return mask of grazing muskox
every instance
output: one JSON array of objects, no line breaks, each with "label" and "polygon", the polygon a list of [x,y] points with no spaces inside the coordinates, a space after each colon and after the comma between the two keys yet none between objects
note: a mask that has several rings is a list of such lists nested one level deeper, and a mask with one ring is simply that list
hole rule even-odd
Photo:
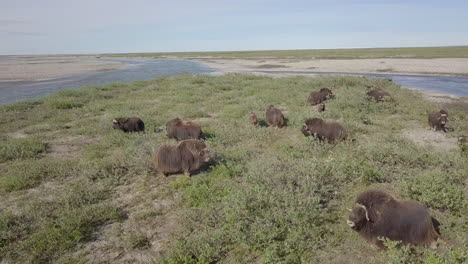
[{"label": "grazing muskox", "polygon": [[446,128],[446,124],[448,121],[448,111],[444,110],[438,110],[431,112],[428,117],[428,122],[431,128],[431,129],[435,129],[435,131],[439,131],[441,130],[445,132]]},{"label": "grazing muskox", "polygon": [[389,93],[384,90],[380,88],[374,88],[376,89],[372,89],[367,92],[367,96],[369,100],[373,99],[377,102],[392,101],[393,101],[393,99]]},{"label": "grazing muskox", "polygon": [[379,238],[383,237],[395,241],[401,241],[406,244],[427,245],[434,249],[438,246],[436,241],[439,236],[434,227],[433,221],[437,221],[430,216],[430,215],[427,207],[415,201],[405,200],[397,200],[383,191],[375,190],[371,190],[359,194],[356,200],[356,206],[351,211],[347,224],[354,230],[358,232],[367,240],[382,249],[384,248],[383,242]]},{"label": "grazing muskox", "polygon": [[259,125],[258,124],[258,119],[256,114],[252,112],[252,113],[249,114],[249,120],[250,124],[254,125],[255,126]]},{"label": "grazing muskox", "polygon": [[115,129],[119,129],[125,132],[143,132],[145,131],[145,127],[144,123],[140,118],[136,117],[123,117],[121,118],[117,118],[113,120],[113,128]]},{"label": "grazing muskox", "polygon": [[327,88],[321,88],[320,90],[315,92],[311,92],[308,97],[307,102],[312,105],[316,105],[321,103],[325,101],[334,97],[334,96],[331,90]]},{"label": "grazing muskox", "polygon": [[319,118],[306,119],[303,127],[300,131],[306,136],[313,136],[318,139],[322,141],[327,140],[325,141],[332,142],[346,139],[347,135],[346,131],[341,124],[334,122],[328,123],[323,120]]},{"label": "grazing muskox", "polygon": [[203,141],[195,139],[188,139],[180,141],[177,145],[171,145],[167,144],[160,146],[156,153],[155,163],[154,161],[155,168],[166,176],[170,174],[178,173],[182,172],[187,175],[190,176],[192,172],[198,170],[211,159],[210,153],[206,145]]},{"label": "grazing muskox", "polygon": [[273,105],[269,105],[266,111],[266,120],[269,125],[269,126],[281,128],[285,125],[285,119],[282,113],[279,109],[274,107]]},{"label": "grazing muskox", "polygon": [[202,135],[202,131],[199,125],[193,122],[189,121],[184,121],[179,118],[174,118],[176,119],[171,120],[166,123],[166,131],[167,135],[169,138],[173,138],[177,140],[192,139],[199,139]]}]

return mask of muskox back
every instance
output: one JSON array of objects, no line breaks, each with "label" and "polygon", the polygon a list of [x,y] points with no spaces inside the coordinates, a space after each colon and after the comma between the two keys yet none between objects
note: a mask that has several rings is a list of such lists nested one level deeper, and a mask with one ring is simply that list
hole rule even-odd
[{"label": "muskox back", "polygon": [[188,175],[202,167],[210,158],[210,154],[204,142],[199,140],[190,139],[180,141],[177,145],[171,145],[167,144],[160,146],[156,153],[155,164],[156,169],[166,175],[170,174],[183,172]]},{"label": "muskox back", "polygon": [[173,138],[177,140],[192,139],[200,139],[202,135],[202,131],[199,125],[193,122],[188,121],[184,121],[179,118],[174,118],[176,119],[171,120],[166,123],[166,129],[167,135],[169,138]]},{"label": "muskox back", "polygon": [[429,126],[437,131],[445,131],[446,129],[446,124],[448,121],[448,112],[449,111],[441,109],[443,110],[438,110],[434,111],[429,114],[428,119]]},{"label": "muskox back", "polygon": [[433,247],[436,246],[436,241],[439,236],[433,225],[433,220],[429,213],[427,207],[415,201],[397,200],[383,191],[371,190],[360,194],[356,200],[356,205],[353,209],[347,222],[350,227],[381,248],[385,247],[379,237],[384,237],[396,241],[401,241],[404,243],[426,245]]},{"label": "muskox back", "polygon": [[347,133],[343,126],[341,124],[334,122],[329,123],[319,118],[314,118],[312,119],[307,119],[305,122],[303,127],[300,131],[306,136],[313,136],[317,138],[322,141],[332,142],[346,139]]},{"label": "muskox back", "polygon": [[269,105],[266,111],[266,120],[269,125],[273,127],[275,127],[282,128],[285,124],[285,119],[281,111],[273,106],[274,105]]},{"label": "muskox back", "polygon": [[113,120],[113,128],[115,129],[119,129],[125,132],[143,132],[145,131],[145,127],[144,123],[140,118],[136,117],[123,117],[121,118],[117,118]]}]

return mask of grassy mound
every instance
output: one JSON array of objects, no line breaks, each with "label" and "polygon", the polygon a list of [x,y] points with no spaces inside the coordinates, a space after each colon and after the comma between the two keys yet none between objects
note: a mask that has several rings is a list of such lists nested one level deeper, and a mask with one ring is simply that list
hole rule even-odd
[{"label": "grassy mound", "polygon": [[[248,75],[229,75],[217,77],[180,75],[130,83],[120,83],[61,92],[42,99],[0,107],[0,136],[3,140],[0,147],[0,261],[12,262],[103,263],[108,262],[225,263],[463,263],[466,259],[466,232],[468,163],[466,153],[454,145],[439,151],[430,145],[419,145],[404,135],[427,127],[427,112],[440,106],[421,99],[419,95],[385,80],[370,80],[361,77],[273,78]],[[439,222],[443,240],[438,251],[412,246],[398,247],[389,241],[390,251],[376,251],[346,224],[348,210],[358,193],[369,188],[383,189],[400,199],[415,199],[431,208],[431,213]],[[156,173],[151,165],[155,148],[164,143],[174,142],[158,131],[175,116],[199,122],[207,136],[205,141],[216,155],[214,164],[207,170],[189,178],[183,175],[165,177]],[[321,143],[301,135],[300,130],[305,118],[316,117],[341,122],[355,141],[346,141],[334,145]],[[289,125],[282,129],[249,126],[248,113],[255,112],[262,120],[267,104],[273,104],[283,110]],[[450,109],[449,132],[441,137],[449,144],[459,135],[468,133],[468,118],[461,108]],[[147,133],[128,134],[112,129],[112,119],[121,116],[138,116],[145,121]],[[337,98],[328,102],[325,112],[320,113],[305,103],[308,93],[323,87],[331,88]],[[379,85],[391,93],[397,103],[376,103],[365,100],[366,85]],[[22,135],[19,140],[11,135]]]}]

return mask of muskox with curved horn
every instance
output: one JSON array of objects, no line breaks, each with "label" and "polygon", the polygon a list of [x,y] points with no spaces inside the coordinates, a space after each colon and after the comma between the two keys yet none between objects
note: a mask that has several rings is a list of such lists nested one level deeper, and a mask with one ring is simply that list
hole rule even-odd
[{"label": "muskox with curved horn", "polygon": [[319,139],[319,140],[324,141],[332,142],[346,139],[347,133],[343,126],[341,124],[334,122],[329,123],[319,118],[314,118],[310,119],[307,119],[304,123],[303,127],[300,131],[306,136],[312,136]]},{"label": "muskox with curved horn", "polygon": [[432,130],[433,129],[436,131],[441,131],[441,130],[445,132],[446,128],[445,126],[448,121],[448,111],[446,110],[438,110],[431,112],[428,117],[428,122]]},{"label": "muskox with curved horn", "polygon": [[192,139],[200,139],[202,135],[202,131],[199,125],[193,122],[189,121],[184,121],[180,118],[176,118],[171,120],[166,123],[166,131],[167,135],[169,138],[173,138],[177,140]]},{"label": "muskox with curved horn", "polygon": [[434,227],[433,223],[434,219],[430,216],[428,208],[418,202],[409,200],[396,200],[390,195],[382,191],[376,190],[369,190],[358,195],[355,205],[350,214],[347,223],[352,229],[360,233],[366,239],[381,249],[385,248],[380,238],[387,238],[394,241],[401,241],[406,244],[426,245],[436,249],[437,245],[437,240],[440,236]]},{"label": "muskox with curved horn", "polygon": [[145,125],[143,121],[140,118],[136,117],[124,117],[120,118],[117,118],[113,120],[113,128],[121,130],[125,132],[144,132],[145,130]]},{"label": "muskox with curved horn", "polygon": [[154,164],[157,170],[165,175],[173,174],[182,172],[187,175],[190,176],[192,172],[198,170],[212,158],[206,145],[203,141],[194,139],[181,140],[177,145],[171,145],[167,144],[160,146],[156,153]]}]

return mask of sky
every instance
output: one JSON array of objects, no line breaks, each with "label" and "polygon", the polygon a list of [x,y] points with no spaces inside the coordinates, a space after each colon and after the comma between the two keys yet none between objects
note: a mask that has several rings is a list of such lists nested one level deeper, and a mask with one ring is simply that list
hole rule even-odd
[{"label": "sky", "polygon": [[21,54],[67,54],[90,53],[154,52],[298,49],[439,46],[468,45],[468,0],[330,0],[326,1],[306,0],[197,0],[39,0],[0,0],[0,55]]}]

